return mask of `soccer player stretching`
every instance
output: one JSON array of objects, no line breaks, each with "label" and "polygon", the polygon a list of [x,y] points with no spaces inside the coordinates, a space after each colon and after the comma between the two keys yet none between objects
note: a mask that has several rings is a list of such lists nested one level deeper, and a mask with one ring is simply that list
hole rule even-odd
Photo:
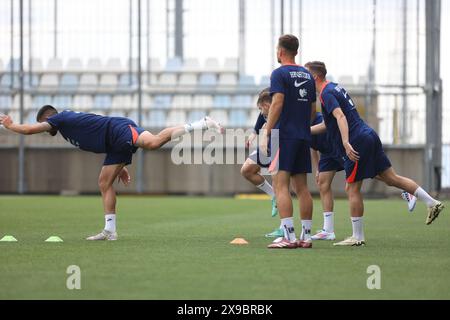
[{"label": "soccer player stretching", "polygon": [[[335,240],[334,223],[334,202],[333,193],[331,187],[332,182],[335,176],[336,172],[344,170],[342,158],[334,155],[332,146],[330,143],[326,132],[321,134],[313,135],[311,143],[311,152],[312,166],[316,173],[314,177],[319,188],[323,211],[323,228],[310,238],[313,240]],[[414,209],[416,201],[416,197],[403,190],[401,196],[407,203],[408,209],[411,213]],[[323,118],[322,113],[317,112],[313,125],[319,124],[323,122]]]},{"label": "soccer player stretching", "polygon": [[[241,168],[241,175],[246,179],[271,197],[272,201],[272,218],[279,214],[276,204],[276,200],[274,190],[270,184],[260,173],[262,167],[267,168],[269,167],[270,163],[262,163],[260,158],[259,147],[257,150],[253,151],[246,160]],[[257,103],[260,113],[255,124],[254,131],[250,136],[246,142],[246,148],[249,148],[251,144],[259,134],[261,129],[266,125],[266,119],[268,115],[271,102],[272,102],[272,98],[270,94],[270,88],[266,88],[259,93]],[[281,227],[266,235],[267,238],[275,238],[282,237],[284,234]]]},{"label": "soccer player stretching", "polygon": [[353,231],[353,235],[343,241],[334,244],[336,245],[351,246],[359,246],[365,244],[363,225],[364,206],[361,191],[363,180],[369,178],[377,178],[389,186],[393,186],[406,191],[425,203],[428,209],[428,213],[425,221],[427,225],[432,223],[438,216],[444,207],[442,203],[432,197],[415,182],[408,178],[396,174],[383,150],[381,142],[376,132],[361,119],[352,100],[344,88],[335,83],[327,82],[326,77],[327,71],[324,62],[313,61],[306,64],[306,66],[313,76],[316,84],[316,88],[320,95],[324,120],[322,124],[314,125],[311,132],[315,134],[327,131],[328,135],[331,139],[334,152],[342,157],[347,180],[346,190],[348,194]]},{"label": "soccer player stretching", "polygon": [[[307,184],[307,173],[311,173],[311,158],[310,154],[311,124],[315,114],[314,104],[316,99],[315,84],[311,74],[304,68],[295,63],[295,58],[299,45],[298,39],[292,35],[284,35],[279,38],[277,50],[277,58],[281,66],[272,72],[270,90],[273,97],[269,112],[267,123],[267,134],[271,135],[271,131],[279,122],[279,149],[272,162],[270,170],[279,167],[275,175],[274,186],[278,208],[284,232],[284,237],[276,240],[267,247],[271,248],[308,248],[312,247],[311,236],[311,229],[313,202]],[[289,189],[291,181],[300,203],[300,214],[302,222],[302,234],[297,242],[293,220],[293,207]]]},{"label": "soccer player stretching", "polygon": [[171,140],[191,131],[199,129],[213,129],[222,133],[223,129],[217,122],[208,117],[190,124],[167,128],[155,135],[139,127],[130,119],[119,117],[109,117],[88,113],[76,112],[67,110],[60,113],[53,106],[45,105],[37,113],[37,124],[15,124],[9,116],[0,114],[0,123],[7,129],[20,134],[28,135],[47,132],[54,137],[58,132],[69,142],[82,150],[97,153],[105,153],[106,155],[99,177],[98,182],[102,197],[105,217],[105,229],[100,233],[86,240],[117,240],[116,223],[116,194],[113,184],[117,178],[127,186],[131,180],[125,165],[131,164],[133,154],[139,148],[150,150],[157,149]]}]

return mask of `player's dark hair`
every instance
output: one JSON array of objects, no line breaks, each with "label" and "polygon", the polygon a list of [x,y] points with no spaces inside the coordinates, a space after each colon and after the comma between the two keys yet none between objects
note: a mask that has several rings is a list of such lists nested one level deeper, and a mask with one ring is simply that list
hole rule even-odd
[{"label": "player's dark hair", "polygon": [[259,93],[257,101],[257,105],[260,105],[264,103],[268,103],[271,104],[272,102],[272,97],[270,93],[270,87],[264,89]]},{"label": "player's dark hair", "polygon": [[297,54],[299,46],[299,39],[295,36],[290,34],[286,34],[281,36],[278,41],[278,46],[285,49],[287,51],[295,56]]},{"label": "player's dark hair", "polygon": [[37,114],[36,119],[39,123],[39,121],[44,115],[50,111],[51,111],[52,114],[57,114],[58,112],[53,106],[49,105],[44,105],[44,106],[40,108]]},{"label": "player's dark hair", "polygon": [[313,73],[317,75],[321,78],[324,79],[326,78],[327,70],[324,62],[317,61],[313,61],[305,64],[305,67],[309,69],[311,73]]}]

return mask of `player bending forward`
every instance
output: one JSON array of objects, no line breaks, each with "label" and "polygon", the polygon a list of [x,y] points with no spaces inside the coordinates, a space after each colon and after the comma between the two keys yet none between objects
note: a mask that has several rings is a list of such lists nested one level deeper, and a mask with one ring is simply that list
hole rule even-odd
[{"label": "player bending forward", "polygon": [[352,100],[344,88],[335,83],[327,82],[326,77],[327,71],[324,63],[316,61],[305,65],[314,77],[316,88],[320,98],[324,122],[312,127],[312,134],[327,132],[335,153],[342,157],[347,181],[346,190],[348,194],[353,232],[352,236],[334,245],[353,246],[365,245],[363,226],[364,205],[361,190],[363,180],[369,178],[377,178],[389,186],[393,186],[406,191],[425,203],[428,209],[428,213],[425,221],[427,225],[432,223],[438,216],[444,207],[442,203],[432,197],[415,182],[408,178],[396,174],[383,150],[381,142],[376,132],[361,119]]},{"label": "player bending forward", "polygon": [[132,156],[138,148],[154,150],[159,148],[171,140],[197,129],[213,129],[223,134],[223,129],[219,123],[208,117],[192,123],[174,127],[167,128],[155,135],[139,127],[130,119],[119,117],[108,117],[89,113],[77,112],[66,110],[60,113],[52,106],[46,104],[37,113],[37,124],[15,124],[9,116],[0,114],[0,123],[7,129],[20,134],[28,135],[46,132],[53,136],[59,132],[67,141],[82,150],[97,153],[105,153],[106,155],[99,177],[98,182],[102,197],[105,217],[105,228],[101,233],[87,238],[87,240],[117,240],[116,223],[116,194],[113,184],[117,178],[127,186],[130,182],[130,176],[126,168],[132,161]]},{"label": "player bending forward", "polygon": [[[342,158],[335,156],[331,145],[327,137],[327,132],[321,134],[313,135],[311,142],[311,157],[312,165],[315,171],[315,181],[318,186],[323,210],[323,228],[310,238],[313,240],[335,240],[334,219],[334,199],[331,185],[336,173],[336,172],[344,170]],[[402,198],[407,202],[409,212],[413,212],[416,202],[416,197],[403,190],[401,194]],[[323,119],[322,113],[316,111],[316,117],[313,123],[315,125],[322,123]]]},{"label": "player bending forward", "polygon": [[[265,164],[260,161],[259,154],[259,147],[257,150],[253,151],[246,160],[241,168],[241,175],[258,188],[270,196],[272,200],[272,210],[271,214],[273,218],[278,215],[278,211],[276,203],[275,193],[270,183],[260,174],[261,168],[269,168],[270,163]],[[252,143],[260,132],[261,129],[265,128],[266,121],[269,111],[270,105],[272,101],[272,98],[270,94],[270,88],[266,88],[260,92],[257,102],[260,113],[255,124],[254,131],[250,136],[246,142],[246,148],[249,148]],[[282,237],[284,233],[281,226],[272,232],[264,235],[269,238],[275,238]]]}]

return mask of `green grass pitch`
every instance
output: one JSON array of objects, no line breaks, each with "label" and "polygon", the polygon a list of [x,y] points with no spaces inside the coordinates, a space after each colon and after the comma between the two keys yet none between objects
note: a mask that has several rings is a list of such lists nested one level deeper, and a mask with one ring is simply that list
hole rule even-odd
[{"label": "green grass pitch", "polygon": [[[425,206],[419,202],[414,213],[410,215],[403,200],[366,200],[365,226],[367,246],[357,248],[349,247],[341,248],[333,247],[331,242],[315,242],[312,250],[267,250],[266,245],[270,242],[262,236],[278,225],[280,220],[270,217],[270,202],[265,200],[238,200],[226,198],[166,197],[118,197],[118,223],[119,240],[114,242],[87,242],[84,238],[101,230],[104,222],[100,197],[12,196],[0,196],[0,237],[13,234],[19,242],[0,242],[0,299],[450,299],[450,202],[437,220],[430,226],[425,225]],[[336,229],[338,240],[351,234],[347,202],[339,199],[336,203]],[[78,265],[81,270],[81,290],[68,290],[66,286],[68,265]],[[366,285],[369,265],[378,265],[381,270],[381,290],[369,290]],[[313,230],[321,228],[322,218],[320,203],[315,199]],[[235,237],[243,237],[249,241],[248,246],[235,246],[228,243]],[[64,243],[47,243],[43,241],[51,235],[57,235],[64,239]],[[299,231],[298,209],[294,220]]]}]

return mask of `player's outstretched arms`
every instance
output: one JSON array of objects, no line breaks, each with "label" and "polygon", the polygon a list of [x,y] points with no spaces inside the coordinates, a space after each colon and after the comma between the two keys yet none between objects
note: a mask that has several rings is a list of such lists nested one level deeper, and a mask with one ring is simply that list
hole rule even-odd
[{"label": "player's outstretched arms", "polygon": [[7,129],[16,133],[27,135],[35,134],[45,132],[51,130],[52,128],[50,124],[46,122],[33,124],[14,124],[10,116],[6,115],[0,115],[0,124],[4,126]]},{"label": "player's outstretched arms", "polygon": [[311,133],[312,135],[316,135],[321,134],[326,132],[326,126],[324,122],[319,123],[321,124],[317,124],[313,126],[311,126]]}]

